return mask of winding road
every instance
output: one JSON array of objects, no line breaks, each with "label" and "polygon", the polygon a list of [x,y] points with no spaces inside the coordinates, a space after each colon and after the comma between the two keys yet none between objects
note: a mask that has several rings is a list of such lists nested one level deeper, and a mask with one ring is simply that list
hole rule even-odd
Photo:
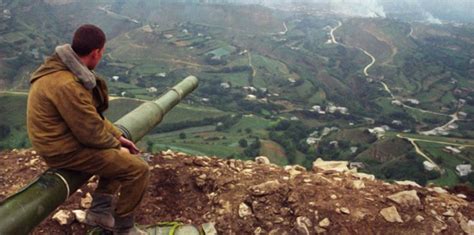
[{"label": "winding road", "polygon": [[415,139],[410,138],[402,136],[399,134],[397,134],[397,137],[400,138],[408,140],[412,145],[415,149],[416,153],[424,158],[431,163],[436,166],[434,170],[441,171],[441,167],[428,156],[422,151],[421,150],[417,144],[415,143]]},{"label": "winding road", "polygon": [[284,31],[279,32],[279,34],[284,35],[288,32],[288,29],[285,21],[284,23],[283,21]]},{"label": "winding road", "polygon": [[370,54],[370,53],[365,50],[361,48],[358,48],[361,50],[368,56],[371,58],[371,62],[365,67],[363,71],[365,76],[369,76],[368,71],[368,69],[372,66],[373,66],[376,61],[375,57]]},{"label": "winding road", "polygon": [[334,34],[335,30],[336,30],[340,27],[342,26],[342,22],[340,21],[338,21],[338,25],[330,30],[331,42],[334,44],[339,44],[336,40]]},{"label": "winding road", "polygon": [[[448,116],[452,118],[450,121],[443,125],[428,131],[420,132],[421,134],[430,135],[437,135],[438,131],[442,131],[447,130],[448,126],[459,120],[457,112],[450,115],[432,111],[417,108],[407,105],[400,100],[395,97],[388,85],[385,82],[381,81],[380,82],[386,92],[390,94],[391,100],[396,100],[400,102],[403,107],[419,111],[423,113],[428,113],[436,115],[444,116]],[[409,141],[414,147],[417,153],[424,158],[435,165],[440,172],[441,168],[419,148],[415,141],[421,141],[435,143],[441,143],[438,141],[424,140],[401,136],[400,134],[397,134],[397,137],[405,139]],[[371,61],[368,65],[364,67],[363,72],[366,77],[370,76],[368,70],[375,64],[376,60],[374,56],[364,49],[359,47],[354,47],[360,50],[365,54],[370,57]],[[341,21],[338,21],[338,25],[330,30],[331,42],[335,44],[339,44],[351,48],[351,46],[345,45],[336,41],[334,33],[338,28],[342,26]],[[412,37],[413,32],[413,28],[411,26],[409,36]],[[455,145],[455,144],[444,142],[442,144]]]}]

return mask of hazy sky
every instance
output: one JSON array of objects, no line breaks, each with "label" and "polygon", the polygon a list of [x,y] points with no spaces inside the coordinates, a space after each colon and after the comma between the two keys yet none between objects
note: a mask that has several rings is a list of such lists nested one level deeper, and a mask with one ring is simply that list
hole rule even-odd
[{"label": "hazy sky", "polygon": [[273,6],[276,4],[300,4],[304,2],[312,2],[329,4],[332,11],[347,15],[367,17],[384,17],[391,13],[399,13],[408,12],[418,14],[419,17],[430,23],[441,23],[442,20],[460,20],[465,19],[470,21],[474,21],[474,0],[240,0],[239,2],[255,3],[264,5]]}]

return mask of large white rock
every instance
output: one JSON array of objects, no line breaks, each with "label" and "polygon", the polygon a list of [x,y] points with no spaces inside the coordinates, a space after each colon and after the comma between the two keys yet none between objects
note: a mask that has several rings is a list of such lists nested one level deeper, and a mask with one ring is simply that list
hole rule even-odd
[{"label": "large white rock", "polygon": [[270,159],[269,161],[268,157],[264,156],[259,156],[255,158],[255,162],[258,164],[262,164],[266,165],[270,164]]},{"label": "large white rock", "polygon": [[317,160],[313,162],[313,170],[316,171],[319,169],[322,170],[331,170],[339,172],[349,171],[348,165],[348,161],[325,161],[320,158],[317,159]]},{"label": "large white rock", "polygon": [[395,181],[396,184],[400,185],[404,185],[416,187],[421,188],[421,186],[417,183],[413,181],[405,180],[403,181]]},{"label": "large white rock", "polygon": [[461,221],[460,225],[463,230],[466,234],[470,234],[468,235],[474,234],[474,221],[472,220],[467,221],[469,222],[463,221]]},{"label": "large white rock", "polygon": [[279,190],[282,185],[278,180],[271,180],[273,181],[268,181],[260,184],[258,185],[251,186],[249,189],[250,190],[252,195],[257,196],[261,196],[271,194]]},{"label": "large white rock", "polygon": [[352,188],[356,189],[360,189],[365,188],[365,185],[363,181],[361,180],[355,180],[353,181],[352,182]]},{"label": "large white rock", "polygon": [[404,191],[393,194],[387,197],[391,200],[402,206],[419,206],[421,203],[416,191],[415,190],[412,190],[408,191]]},{"label": "large white rock", "polygon": [[375,176],[370,174],[363,173],[357,172],[352,172],[354,173],[350,173],[350,174],[359,179],[375,180]]}]

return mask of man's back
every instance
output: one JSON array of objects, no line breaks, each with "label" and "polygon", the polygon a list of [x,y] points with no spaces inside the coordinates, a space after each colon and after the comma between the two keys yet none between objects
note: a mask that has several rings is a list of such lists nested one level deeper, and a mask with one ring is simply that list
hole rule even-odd
[{"label": "man's back", "polygon": [[106,125],[97,112],[96,103],[98,101],[93,99],[92,91],[86,89],[73,74],[67,68],[55,54],[47,60],[33,75],[31,79],[31,86],[28,99],[27,116],[27,124],[29,137],[34,149],[44,156],[51,156],[68,153],[72,152],[85,146],[101,148],[116,148],[120,146],[119,142],[115,139],[111,130],[105,131]]}]

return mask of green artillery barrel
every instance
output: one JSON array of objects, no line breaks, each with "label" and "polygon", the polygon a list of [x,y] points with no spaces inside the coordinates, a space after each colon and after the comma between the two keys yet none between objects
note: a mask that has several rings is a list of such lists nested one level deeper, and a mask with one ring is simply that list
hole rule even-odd
[{"label": "green artillery barrel", "polygon": [[[28,186],[0,202],[0,234],[27,234],[88,180],[92,176],[85,174],[67,170],[57,170],[49,169]],[[134,110],[124,116],[115,123],[122,131],[126,137],[134,141],[138,141],[159,123],[165,114],[196,88],[198,84],[197,78],[193,76],[189,76],[154,101],[145,102]]]}]

